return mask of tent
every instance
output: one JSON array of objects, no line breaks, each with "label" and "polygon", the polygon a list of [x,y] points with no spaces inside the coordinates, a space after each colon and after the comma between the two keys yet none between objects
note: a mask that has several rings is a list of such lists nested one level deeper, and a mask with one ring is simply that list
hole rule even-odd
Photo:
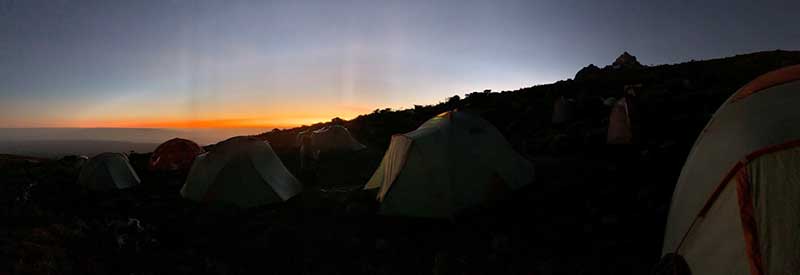
[{"label": "tent", "polygon": [[88,160],[82,167],[78,179],[78,184],[91,190],[100,191],[123,189],[131,187],[140,183],[140,179],[129,163],[128,159],[124,154],[118,153],[101,153]]},{"label": "tent", "polygon": [[628,100],[624,97],[616,101],[612,108],[609,118],[609,122],[607,136],[607,144],[628,144],[632,143],[633,137],[631,126],[631,121]]},{"label": "tent", "polygon": [[770,72],[755,79],[737,91],[719,108],[696,141],[683,168],[674,191],[666,228],[662,253],[668,255],[678,255],[684,258],[693,274],[800,274],[800,211],[800,125],[800,69],[798,65]]},{"label": "tent", "polygon": [[159,145],[152,154],[148,164],[148,169],[155,171],[185,171],[189,169],[196,156],[201,155],[204,151],[204,149],[194,142],[190,140],[178,138],[173,138]]},{"label": "tent", "polygon": [[338,125],[332,125],[334,126],[329,126],[316,130],[311,133],[312,147],[320,152],[342,152],[362,150],[367,147],[354,139],[346,127]]},{"label": "tent", "polygon": [[302,146],[303,139],[306,137],[310,137],[311,136],[313,131],[311,129],[307,129],[307,130],[302,131],[297,134],[295,143],[298,147]]},{"label": "tent", "polygon": [[190,170],[186,181],[180,192],[183,197],[196,201],[229,203],[244,207],[251,207],[260,205],[285,201],[302,191],[302,185],[286,168],[267,142],[253,137],[246,137],[242,136],[228,139],[216,145],[208,152],[197,156]]},{"label": "tent", "polygon": [[450,217],[458,210],[479,204],[491,198],[495,191],[517,189],[531,182],[534,177],[534,169],[532,164],[514,151],[499,131],[488,122],[475,115],[460,111],[449,111],[441,114],[427,121],[414,131],[404,134],[394,135],[380,165],[366,185],[364,189],[377,189],[381,214],[418,217]]},{"label": "tent", "polygon": [[[640,124],[637,100],[637,89],[642,88],[641,84],[625,85],[623,89],[625,91],[624,96],[614,102],[609,118],[607,137],[607,144],[631,144],[636,143],[636,140],[641,138]],[[606,100],[613,100],[612,97]]]},{"label": "tent", "polygon": [[68,155],[68,156],[61,157],[60,162],[68,167],[79,169],[89,161],[88,157],[84,155]]}]

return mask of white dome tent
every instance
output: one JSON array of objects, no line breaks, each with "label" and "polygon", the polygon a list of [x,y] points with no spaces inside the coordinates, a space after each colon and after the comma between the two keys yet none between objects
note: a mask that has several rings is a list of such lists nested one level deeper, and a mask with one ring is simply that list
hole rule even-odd
[{"label": "white dome tent", "polygon": [[302,184],[288,171],[267,142],[253,137],[234,137],[217,144],[210,151],[200,155],[195,159],[185,183],[180,192],[183,197],[196,201],[207,202],[217,202],[233,204],[243,207],[252,207],[266,204],[284,202],[302,191]]},{"label": "white dome tent", "polygon": [[421,217],[450,217],[458,210],[479,204],[487,199],[496,188],[517,189],[531,182],[534,177],[534,169],[532,164],[514,151],[499,131],[488,122],[477,116],[458,111],[444,112],[427,121],[414,131],[404,134],[393,136],[389,147],[380,165],[366,185],[364,189],[378,189],[378,199],[381,203],[380,214]]},{"label": "white dome tent", "polygon": [[682,256],[693,274],[800,274],[800,211],[800,110],[800,65],[785,68],[762,75],[740,89],[721,106],[698,138],[683,168],[675,189],[668,218],[662,254]]},{"label": "white dome tent", "polygon": [[312,132],[311,131],[312,147],[316,150],[323,152],[340,152],[357,151],[366,148],[366,147],[353,138],[348,129],[343,126],[337,125],[333,125],[318,129]]},{"label": "white dome tent", "polygon": [[139,177],[130,165],[126,156],[120,153],[101,153],[91,158],[83,165],[78,178],[78,184],[94,191],[102,191],[124,189],[140,184]]},{"label": "white dome tent", "polygon": [[628,144],[632,143],[633,137],[631,126],[631,122],[629,109],[629,105],[627,99],[623,97],[615,102],[609,116],[609,123],[607,135],[607,144]]}]

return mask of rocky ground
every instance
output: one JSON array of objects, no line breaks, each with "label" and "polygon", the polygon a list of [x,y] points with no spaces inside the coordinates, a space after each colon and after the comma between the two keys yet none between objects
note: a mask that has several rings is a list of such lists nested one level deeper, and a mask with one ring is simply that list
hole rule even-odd
[{"label": "rocky ground", "polygon": [[[670,184],[659,189],[658,182],[637,182],[636,178],[648,172],[639,170],[649,164],[630,162],[615,162],[578,155],[567,158],[539,160],[540,177],[551,179],[518,192],[511,201],[467,211],[453,220],[420,220],[374,216],[374,205],[369,204],[374,195],[359,190],[371,167],[364,165],[363,172],[340,184],[333,184],[330,174],[338,169],[342,159],[322,163],[317,185],[285,204],[245,210],[220,206],[202,205],[183,200],[178,195],[179,185],[167,185],[172,176],[154,175],[144,176],[142,187],[112,193],[92,194],[73,185],[76,173],[57,161],[4,165],[2,171],[23,171],[43,176],[32,181],[18,184],[24,189],[9,193],[23,194],[7,204],[7,220],[13,221],[3,234],[3,266],[8,273],[58,274],[113,273],[153,274],[186,273],[236,274],[243,273],[282,274],[420,274],[559,274],[636,273],[647,270],[657,258]],[[374,159],[375,152],[360,152],[361,157]],[[639,171],[621,178],[619,170]],[[579,171],[564,171],[563,166],[582,167]],[[47,186],[37,184],[37,180],[60,183]],[[660,201],[653,201],[651,193],[662,194]],[[579,182],[595,183],[588,186]]]},{"label": "rocky ground", "polygon": [[[75,185],[78,169],[69,161],[0,155],[0,268],[0,274],[438,274],[648,274],[658,259],[672,189],[693,142],[715,109],[740,86],[761,73],[790,64],[800,64],[800,53],[774,51],[706,61],[647,67],[626,56],[612,66],[583,68],[573,80],[501,93],[475,92],[434,105],[399,111],[379,110],[349,121],[332,121],[346,126],[369,149],[353,154],[323,156],[314,175],[298,170],[296,133],[321,124],[260,134],[270,142],[288,168],[306,184],[306,191],[283,204],[243,210],[219,205],[203,205],[181,199],[178,193],[185,175],[151,173],[144,169],[149,153],[130,155],[131,162],[143,180],[139,187],[108,193],[91,193]],[[518,151],[537,164],[537,182],[515,192],[508,200],[467,210],[450,220],[428,220],[375,216],[374,194],[360,190],[378,164],[392,134],[410,131],[434,114],[454,108],[476,112],[494,124]],[[623,85],[642,84],[638,96],[640,126],[635,145],[605,145],[609,108],[601,103],[605,98],[622,96]],[[575,103],[570,121],[556,125],[550,121],[554,101],[563,95]]]}]

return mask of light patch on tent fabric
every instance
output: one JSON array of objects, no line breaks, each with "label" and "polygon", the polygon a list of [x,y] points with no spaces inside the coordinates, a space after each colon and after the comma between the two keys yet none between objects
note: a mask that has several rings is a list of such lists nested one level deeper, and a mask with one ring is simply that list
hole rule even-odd
[{"label": "light patch on tent fabric", "polygon": [[427,124],[437,124],[441,121],[446,119],[446,117],[442,116],[437,116],[424,123]]},{"label": "light patch on tent fabric", "polygon": [[383,183],[378,194],[378,200],[382,202],[391,186],[397,178],[402,170],[407,160],[409,150],[413,142],[413,140],[402,135],[394,135],[390,147],[387,151]]}]

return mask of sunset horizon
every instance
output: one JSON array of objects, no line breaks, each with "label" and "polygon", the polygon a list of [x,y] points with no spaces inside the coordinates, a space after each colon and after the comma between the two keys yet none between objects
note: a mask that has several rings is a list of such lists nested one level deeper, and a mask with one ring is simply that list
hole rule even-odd
[{"label": "sunset horizon", "polygon": [[800,101],[800,0],[709,0],[703,1],[571,0],[0,0],[0,212],[5,222],[0,227],[0,274],[383,274],[642,274],[657,275],[800,274]]},{"label": "sunset horizon", "polygon": [[[3,38],[0,67],[0,127],[288,127],[327,121],[335,117],[350,118],[384,108],[400,109],[440,102],[451,96],[489,89],[496,91],[513,90],[568,79],[587,64],[608,64],[625,50],[639,57],[641,64],[668,64],[729,56],[746,52],[796,48],[796,35],[789,39],[776,33],[797,33],[781,21],[788,17],[772,16],[771,28],[739,22],[759,14],[782,14],[788,11],[775,6],[721,5],[723,10],[713,10],[708,3],[664,3],[657,5],[619,1],[604,4],[594,3],[531,2],[511,0],[498,3],[471,1],[457,3],[416,1],[379,4],[360,0],[344,3],[321,1],[235,1],[229,4],[216,1],[43,1],[35,0],[0,4],[0,33]],[[718,15],[717,22],[735,24],[737,29],[704,23],[708,12]],[[682,11],[678,21],[664,11]],[[651,24],[635,24],[645,17]],[[581,9],[594,9],[594,13],[582,13]],[[630,8],[637,10],[632,13],[618,12]]]}]

